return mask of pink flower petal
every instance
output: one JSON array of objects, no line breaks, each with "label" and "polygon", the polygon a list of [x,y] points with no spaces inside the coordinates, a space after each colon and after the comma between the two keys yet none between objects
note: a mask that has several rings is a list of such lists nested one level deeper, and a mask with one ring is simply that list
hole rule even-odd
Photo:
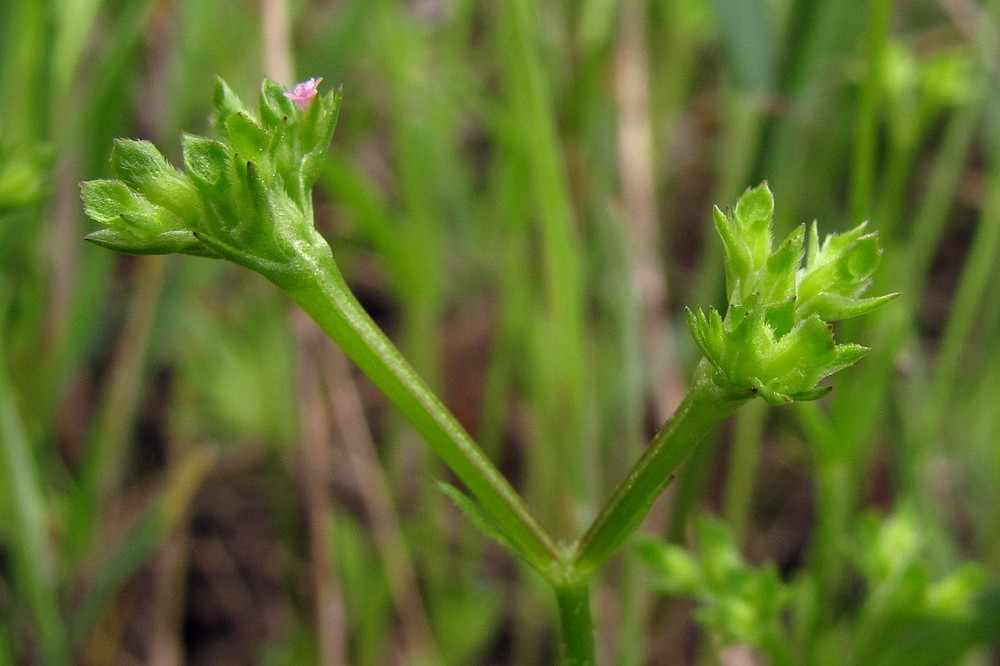
[{"label": "pink flower petal", "polygon": [[291,92],[284,92],[284,96],[293,101],[300,110],[304,110],[318,93],[318,87],[324,78],[321,77],[317,78],[312,78],[296,84]]}]

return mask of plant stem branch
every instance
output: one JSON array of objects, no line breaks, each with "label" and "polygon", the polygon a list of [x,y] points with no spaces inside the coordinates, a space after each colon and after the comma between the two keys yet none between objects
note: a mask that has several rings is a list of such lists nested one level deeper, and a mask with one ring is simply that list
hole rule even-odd
[{"label": "plant stem branch", "polygon": [[423,382],[392,343],[372,320],[350,291],[328,250],[317,248],[301,256],[307,264],[292,277],[274,276],[275,282],[316,321],[402,413],[425,439],[434,451],[458,477],[516,547],[519,554],[550,581],[556,578],[558,565],[564,559],[546,532],[529,512],[520,497],[431,390]]},{"label": "plant stem branch", "polygon": [[638,528],[680,464],[709,430],[747,401],[752,396],[727,392],[716,385],[710,378],[707,361],[702,360],[696,370],[694,383],[675,413],[655,436],[651,444],[623,482],[577,546],[574,560],[577,572],[586,580],[611,557],[628,537]]}]

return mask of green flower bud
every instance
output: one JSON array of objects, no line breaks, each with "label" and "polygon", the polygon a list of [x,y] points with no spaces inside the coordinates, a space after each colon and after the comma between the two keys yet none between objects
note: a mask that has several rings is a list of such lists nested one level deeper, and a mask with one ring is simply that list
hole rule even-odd
[{"label": "green flower bud", "polygon": [[182,135],[183,171],[172,167],[152,144],[145,141],[117,140],[110,161],[116,180],[85,182],[81,188],[86,214],[106,227],[86,237],[99,245],[130,253],[141,254],[177,252],[228,259],[252,267],[272,279],[295,272],[294,264],[302,251],[309,248],[328,253],[330,249],[313,227],[311,188],[318,176],[336,123],[341,98],[339,91],[318,95],[319,78],[297,86],[292,94],[273,81],[265,78],[259,99],[259,117],[251,113],[224,81],[218,81],[215,92],[213,122],[223,135],[220,141],[192,135]]},{"label": "green flower bud", "polygon": [[131,254],[163,254],[177,252],[208,256],[217,256],[199,244],[184,220],[168,209],[155,205],[120,181],[99,180],[82,183],[82,196],[86,215],[107,226],[91,234],[86,238],[99,246]]},{"label": "green flower bud", "polygon": [[827,376],[856,362],[869,351],[860,345],[837,345],[829,322],[864,314],[894,298],[895,294],[872,298],[861,298],[882,255],[876,234],[863,234],[864,224],[845,234],[828,236],[820,246],[814,223],[805,265],[801,267],[806,226],[797,227],[775,250],[772,246],[773,197],[766,184],[747,190],[729,215],[715,209],[714,223],[724,243],[729,309],[724,319],[717,310],[686,312],[691,333],[710,365],[716,384],[740,394],[755,394],[774,404],[819,398],[830,390],[816,385]]},{"label": "green flower bud", "polygon": [[804,227],[794,230],[773,252],[771,223],[774,209],[773,196],[765,183],[755,188],[748,189],[738,202],[734,211],[727,214],[716,208],[714,212],[715,225],[724,243],[727,286],[732,301],[743,302],[756,293],[761,295],[768,302],[784,301],[794,294],[795,272],[802,260]]},{"label": "green flower bud", "polygon": [[869,298],[859,297],[871,284],[870,277],[878,266],[882,254],[876,233],[863,234],[866,222],[842,235],[828,235],[820,248],[818,238],[818,232],[814,222],[805,268],[799,272],[798,298],[798,311],[802,317],[816,312],[824,321],[834,321],[858,316],[867,313],[894,298],[894,294]]}]

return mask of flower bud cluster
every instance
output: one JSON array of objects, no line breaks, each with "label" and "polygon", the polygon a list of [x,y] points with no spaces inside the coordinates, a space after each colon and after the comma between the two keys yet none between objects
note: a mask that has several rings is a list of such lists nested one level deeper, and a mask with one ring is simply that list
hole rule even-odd
[{"label": "flower bud cluster", "polygon": [[716,309],[687,311],[689,329],[714,371],[713,378],[719,386],[736,391],[755,393],[774,404],[819,398],[830,390],[816,385],[827,376],[858,361],[869,349],[855,344],[836,344],[830,322],[865,314],[894,298],[896,294],[862,298],[881,257],[877,234],[864,232],[865,223],[841,235],[830,235],[820,244],[815,223],[805,251],[806,225],[799,226],[774,249],[771,229],[774,209],[773,197],[766,183],[746,191],[730,213],[714,209],[715,226],[724,243],[727,291],[729,307],[724,319]]},{"label": "flower bud cluster", "polygon": [[265,78],[259,98],[258,113],[250,112],[225,82],[217,81],[212,120],[224,139],[216,140],[194,135],[182,136],[183,171],[173,167],[149,141],[117,140],[112,151],[111,166],[116,179],[83,182],[82,196],[87,216],[106,226],[86,236],[91,243],[132,254],[163,254],[175,252],[229,259],[274,276],[306,247],[326,245],[313,226],[311,188],[318,177],[334,131],[341,99],[339,91],[318,95],[313,84],[308,95],[290,95],[278,83]]}]

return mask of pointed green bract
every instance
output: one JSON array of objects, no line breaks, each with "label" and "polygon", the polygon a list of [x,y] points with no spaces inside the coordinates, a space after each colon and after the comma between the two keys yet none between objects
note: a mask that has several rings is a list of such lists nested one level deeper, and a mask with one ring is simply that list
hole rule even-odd
[{"label": "pointed green bract", "polygon": [[815,223],[805,251],[806,225],[800,225],[775,248],[772,240],[773,197],[766,183],[747,190],[730,213],[714,210],[714,222],[724,245],[729,310],[724,318],[715,309],[687,311],[687,320],[694,339],[713,368],[715,382],[729,390],[759,395],[772,404],[820,398],[830,389],[817,386],[820,380],[856,362],[869,351],[860,345],[836,344],[830,322],[865,314],[894,298],[896,294],[862,298],[881,257],[877,234],[864,232],[864,223],[844,234],[830,235],[820,244]]},{"label": "pointed green bract", "polygon": [[504,532],[502,527],[472,499],[453,485],[439,480],[437,484],[439,490],[448,497],[470,522],[485,536],[512,552],[516,552],[527,560],[527,555],[521,551],[517,544],[510,539]]},{"label": "pointed green bract", "polygon": [[212,117],[213,123],[220,131],[225,125],[226,120],[233,114],[241,113],[248,114],[247,110],[238,96],[228,85],[223,79],[219,78],[216,81],[215,91],[213,102],[213,113]]},{"label": "pointed green bract", "polygon": [[226,83],[220,79],[215,88],[213,122],[222,135],[219,140],[193,135],[182,135],[183,171],[172,166],[149,141],[117,140],[110,161],[116,180],[92,181],[81,185],[86,214],[105,227],[86,237],[95,244],[131,254],[158,254],[176,252],[212,257],[221,257],[271,273],[264,276],[275,279],[293,272],[302,247],[328,247],[312,226],[311,188],[318,176],[335,127],[341,98],[339,90],[315,97],[302,109],[285,96],[285,88],[265,78],[258,101],[259,117],[249,110]]},{"label": "pointed green bract", "polygon": [[269,126],[275,126],[296,116],[296,108],[294,103],[284,95],[286,90],[270,78],[265,78],[262,87],[259,103],[260,115],[265,124]]},{"label": "pointed green bract", "polygon": [[190,178],[206,200],[220,199],[226,196],[226,178],[232,167],[232,151],[223,143],[195,135],[184,134],[182,138],[182,151],[187,172]]},{"label": "pointed green bract", "polygon": [[815,312],[825,320],[832,321],[853,317],[867,312],[892,299],[894,295],[871,298],[859,298],[870,285],[871,277],[879,263],[882,253],[876,233],[863,234],[865,223],[844,234],[827,236],[820,248],[815,222],[805,268],[800,273],[798,293],[801,309],[804,313]]},{"label": "pointed green bract", "polygon": [[81,193],[87,216],[107,226],[89,235],[88,240],[103,247],[132,254],[161,254],[179,252],[208,256],[217,256],[200,246],[184,220],[171,210],[154,204],[119,181],[98,180],[82,183]]},{"label": "pointed green bract", "polygon": [[111,157],[112,170],[121,182],[133,191],[142,193],[143,197],[151,203],[174,214],[182,219],[188,224],[196,224],[201,215],[200,204],[197,193],[189,179],[170,164],[150,142],[120,139],[115,142]]}]

